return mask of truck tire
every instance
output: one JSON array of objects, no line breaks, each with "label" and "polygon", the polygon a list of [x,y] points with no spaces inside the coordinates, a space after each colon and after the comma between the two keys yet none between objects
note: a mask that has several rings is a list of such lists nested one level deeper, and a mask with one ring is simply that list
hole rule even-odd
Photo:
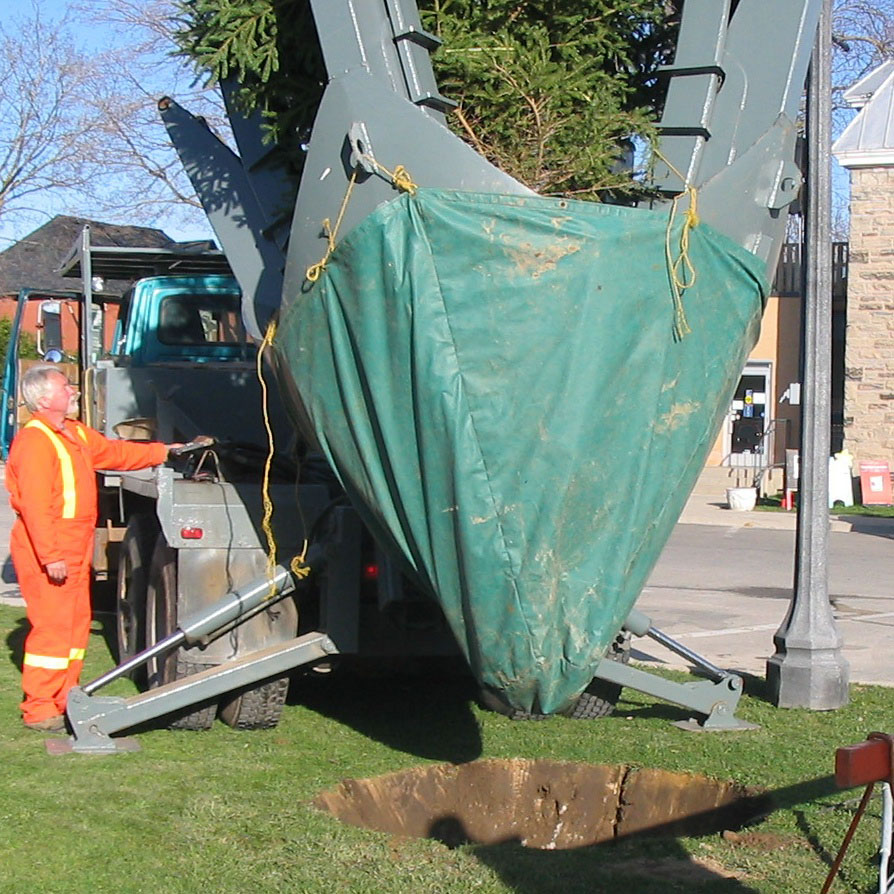
[{"label": "truck tire", "polygon": [[[564,716],[577,719],[595,719],[612,715],[623,688],[619,685],[595,677],[585,690],[571,706],[561,713]],[[629,664],[631,635],[622,629],[615,638],[607,650],[605,657],[624,664]]]},{"label": "truck tire", "polygon": [[[608,716],[613,712],[621,693],[623,687],[595,677],[584,691],[571,706],[558,713],[562,716],[578,719],[595,719]],[[528,712],[512,708],[504,702],[497,693],[486,690],[481,690],[480,700],[483,707],[509,717],[514,720],[542,720],[550,715],[534,712]],[[605,657],[625,664],[629,662],[630,650],[630,634],[625,631],[620,631],[607,650]]]},{"label": "truck tire", "polygon": [[[148,573],[155,541],[158,535],[158,523],[153,515],[144,513],[133,516],[128,523],[119,551],[118,570],[116,592],[116,613],[117,657],[119,664],[129,659],[146,647],[146,597],[148,585]],[[139,683],[145,679],[145,668],[140,668],[130,675]]]},{"label": "truck tire", "polygon": [[254,688],[245,690],[222,702],[219,714],[222,721],[235,729],[248,730],[272,728],[279,723],[289,686],[289,678],[285,677],[270,681]]},{"label": "truck tire", "polygon": [[[151,561],[148,581],[146,605],[146,628],[147,644],[154,644],[176,630],[177,626],[176,598],[177,594],[177,553],[166,541],[163,534],[158,534]],[[150,689],[187,677],[215,665],[194,660],[178,648],[147,662],[148,685]],[[217,712],[217,701],[212,701],[174,717],[168,725],[171,729],[206,730],[212,726]]]}]

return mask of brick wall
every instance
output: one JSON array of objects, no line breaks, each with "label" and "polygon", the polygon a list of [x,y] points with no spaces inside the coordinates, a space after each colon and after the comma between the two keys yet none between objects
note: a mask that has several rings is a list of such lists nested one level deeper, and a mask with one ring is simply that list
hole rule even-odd
[{"label": "brick wall", "polygon": [[894,167],[851,169],[850,244],[848,281],[844,411],[844,446],[859,460],[887,460],[894,467]]}]

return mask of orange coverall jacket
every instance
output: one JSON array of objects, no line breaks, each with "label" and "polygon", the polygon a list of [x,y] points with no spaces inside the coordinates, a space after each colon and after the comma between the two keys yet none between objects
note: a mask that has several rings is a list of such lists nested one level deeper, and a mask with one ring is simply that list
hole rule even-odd
[{"label": "orange coverall jacket", "polygon": [[[164,463],[169,449],[165,444],[131,442],[108,439],[78,421],[65,420],[62,430],[56,430],[47,418],[38,412],[18,433],[11,447],[6,469],[6,486],[10,494],[10,503],[17,516],[11,533],[10,550],[31,627],[26,639],[23,663],[23,721],[36,722],[64,712],[68,690],[78,682],[90,628],[90,566],[97,513],[96,469],[134,470]],[[46,565],[59,560],[66,562],[67,578],[59,585],[46,576]]]}]

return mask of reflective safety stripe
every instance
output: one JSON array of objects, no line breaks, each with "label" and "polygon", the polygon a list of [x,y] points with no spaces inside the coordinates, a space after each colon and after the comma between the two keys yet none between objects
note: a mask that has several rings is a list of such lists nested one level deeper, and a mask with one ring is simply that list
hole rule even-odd
[{"label": "reflective safety stripe", "polygon": [[26,652],[23,658],[23,665],[51,670],[66,670],[70,662],[70,658],[63,658],[52,656],[38,655]]},{"label": "reflective safety stripe", "polygon": [[[63,491],[63,505],[62,518],[67,519],[75,517],[76,503],[76,492],[74,470],[70,455],[64,446],[61,440],[49,427],[39,420],[33,419],[26,424],[25,428],[34,427],[44,432],[52,443],[55,449],[60,463]],[[82,436],[86,441],[86,437],[82,431]]]},{"label": "reflective safety stripe", "polygon": [[88,441],[86,433],[83,427],[79,425],[80,426],[76,426],[76,430],[78,434],[84,443],[87,443]]},{"label": "reflective safety stripe", "polygon": [[83,661],[85,656],[85,649],[71,648],[69,655],[69,661],[73,661],[78,660]]}]

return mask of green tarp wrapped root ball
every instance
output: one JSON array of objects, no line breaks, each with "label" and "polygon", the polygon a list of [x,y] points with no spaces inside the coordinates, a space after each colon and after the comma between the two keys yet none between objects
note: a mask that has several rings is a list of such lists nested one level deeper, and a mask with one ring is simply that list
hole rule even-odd
[{"label": "green tarp wrapped root ball", "polygon": [[[351,500],[373,531],[403,556],[441,607],[477,679],[518,709],[552,712],[565,708],[583,691],[637,598],[706,459],[758,330],[765,292],[761,261],[704,224],[691,230],[689,255],[697,276],[682,298],[690,334],[677,339],[666,249],[667,214],[594,203],[422,189],[381,206],[339,242],[319,282],[286,300],[275,343],[282,373]],[[670,242],[678,245],[681,222],[673,223]]]}]

